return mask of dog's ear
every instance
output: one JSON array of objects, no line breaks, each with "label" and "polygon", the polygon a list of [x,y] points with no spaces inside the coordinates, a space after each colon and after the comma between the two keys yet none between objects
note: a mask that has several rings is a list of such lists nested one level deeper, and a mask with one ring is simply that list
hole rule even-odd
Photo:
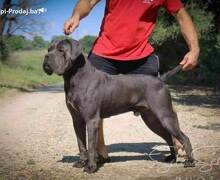
[{"label": "dog's ear", "polygon": [[72,44],[71,42],[72,46],[71,45],[72,49],[72,55],[71,53],[72,57],[76,57],[74,59],[78,57],[78,56],[82,54],[82,47],[80,43],[78,42],[80,41],[72,40]]},{"label": "dog's ear", "polygon": [[61,41],[57,39],[53,39],[51,42],[52,45],[57,44]]},{"label": "dog's ear", "polygon": [[79,41],[71,39],[67,39],[71,45],[71,58],[74,60],[78,58],[78,56],[82,54],[82,47],[80,43],[79,42]]}]

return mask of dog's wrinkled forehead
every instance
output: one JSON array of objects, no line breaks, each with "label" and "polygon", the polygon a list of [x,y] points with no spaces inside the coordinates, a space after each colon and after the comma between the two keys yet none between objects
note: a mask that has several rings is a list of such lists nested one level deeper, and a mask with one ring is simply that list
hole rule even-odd
[{"label": "dog's wrinkled forehead", "polygon": [[54,49],[58,49],[63,47],[65,44],[62,42],[65,40],[55,40],[53,41],[52,41],[48,49],[48,51],[50,51]]},{"label": "dog's wrinkled forehead", "polygon": [[79,46],[79,42],[75,40],[66,39],[64,40],[56,40],[52,41],[52,42],[49,48],[48,47],[48,51],[55,49],[58,49],[67,50],[69,47],[71,50]]}]

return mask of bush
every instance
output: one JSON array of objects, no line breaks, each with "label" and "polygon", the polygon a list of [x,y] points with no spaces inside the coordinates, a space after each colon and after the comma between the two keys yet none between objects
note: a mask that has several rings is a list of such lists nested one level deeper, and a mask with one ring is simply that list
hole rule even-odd
[{"label": "bush", "polygon": [[[220,34],[216,32],[216,30],[214,22],[214,18],[213,14],[195,4],[192,3],[186,6],[187,10],[191,16],[195,25],[197,30],[200,43],[200,49],[201,49],[199,58],[200,62],[200,68],[192,71],[181,73],[176,79],[180,83],[184,83],[191,84],[189,83],[204,85],[212,85],[216,86],[219,80],[220,70],[220,60],[219,62],[220,54]],[[160,10],[160,15],[157,24],[156,28],[150,40],[160,57],[161,62],[162,72],[164,72],[171,68],[172,66],[176,66],[182,59],[185,54],[188,50],[188,47],[183,39],[178,25],[172,16],[168,15],[164,10]]]},{"label": "bush", "polygon": [[81,42],[83,49],[84,53],[89,54],[89,53],[94,42],[97,37],[95,36],[86,35],[86,37],[85,35],[82,39],[78,40]]},{"label": "bush", "polygon": [[51,40],[51,42],[57,40],[71,39],[73,39],[71,37],[62,35],[56,35],[58,36],[53,36]]},{"label": "bush", "polygon": [[33,38],[32,45],[34,49],[42,49],[47,47],[48,43],[40,36],[36,36]]},{"label": "bush", "polygon": [[8,46],[10,50],[10,51],[14,51],[21,50],[25,49],[26,44],[26,40],[25,37],[16,35],[15,36],[11,36],[7,38],[5,38],[6,43]]},{"label": "bush", "polygon": [[9,48],[4,38],[2,36],[0,39],[0,62],[3,61],[7,60],[9,56]]}]

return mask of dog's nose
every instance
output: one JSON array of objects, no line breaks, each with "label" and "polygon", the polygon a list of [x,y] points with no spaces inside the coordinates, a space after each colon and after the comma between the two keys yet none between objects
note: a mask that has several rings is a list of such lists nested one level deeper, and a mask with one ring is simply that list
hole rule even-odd
[{"label": "dog's nose", "polygon": [[52,71],[53,72],[51,67],[50,66],[47,62],[44,62],[43,64],[43,68],[46,73],[50,75],[51,73],[52,75]]},{"label": "dog's nose", "polygon": [[44,62],[46,63],[43,63],[43,68],[46,70],[50,70],[51,69],[48,63]]}]

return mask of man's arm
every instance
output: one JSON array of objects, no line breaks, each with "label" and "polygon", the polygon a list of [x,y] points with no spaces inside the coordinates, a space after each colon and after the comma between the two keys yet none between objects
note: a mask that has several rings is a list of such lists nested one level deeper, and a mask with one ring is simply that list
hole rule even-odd
[{"label": "man's arm", "polygon": [[189,52],[185,55],[183,59],[180,63],[182,65],[182,69],[185,70],[189,70],[195,68],[198,63],[198,58],[200,50],[198,40],[197,33],[194,25],[189,15],[184,8],[182,8],[175,14],[174,15],[180,26],[181,32],[188,46],[189,50]]},{"label": "man's arm", "polygon": [[89,13],[92,9],[100,0],[78,0],[78,1],[73,11],[71,18],[65,22],[64,27],[64,32],[67,36],[68,35],[74,31],[79,25],[80,20],[88,15]]}]

